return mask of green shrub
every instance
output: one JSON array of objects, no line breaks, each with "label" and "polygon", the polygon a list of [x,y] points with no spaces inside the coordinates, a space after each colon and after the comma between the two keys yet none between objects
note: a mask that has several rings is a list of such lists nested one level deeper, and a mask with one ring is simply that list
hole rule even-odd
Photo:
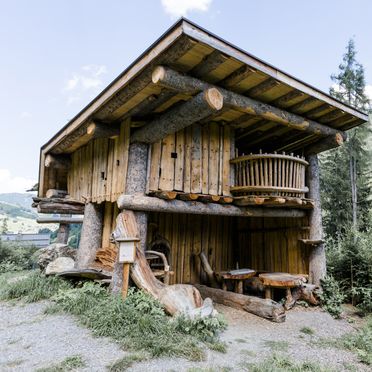
[{"label": "green shrub", "polygon": [[364,327],[360,329],[355,333],[349,334],[342,338],[341,342],[342,346],[351,351],[357,354],[360,361],[368,365],[372,365],[372,318],[370,318]]},{"label": "green shrub", "polygon": [[372,230],[367,230],[363,232],[355,232],[351,230],[346,236],[339,240],[327,239],[327,264],[329,273],[337,280],[342,291],[345,295],[347,300],[351,302],[358,307],[365,313],[371,312],[372,308]]},{"label": "green shrub", "polygon": [[0,300],[22,299],[26,302],[36,302],[41,300],[50,298],[60,291],[69,289],[71,286],[68,282],[58,277],[46,277],[35,271],[19,278],[20,279],[15,278],[3,284],[0,289]]},{"label": "green shrub", "polygon": [[26,270],[31,269],[34,263],[33,255],[37,251],[36,247],[23,246],[16,242],[4,242],[0,241],[0,273],[8,271],[15,271]]},{"label": "green shrub", "polygon": [[[221,320],[205,320],[187,321],[183,318],[174,319],[166,315],[160,303],[151,296],[139,290],[130,289],[126,300],[124,302],[120,296],[113,296],[105,289],[93,283],[86,283],[80,288],[74,288],[57,294],[54,298],[55,304],[50,307],[47,312],[64,311],[77,316],[81,324],[90,328],[95,335],[113,338],[129,349],[147,351],[152,357],[167,356],[174,356],[183,357],[194,360],[203,360],[204,354],[200,342],[208,339],[208,342],[218,342],[217,337],[219,331],[225,327],[225,323]],[[200,329],[200,334],[196,331]]]},{"label": "green shrub", "polygon": [[342,312],[341,306],[345,298],[345,294],[342,294],[337,281],[331,276],[327,276],[324,280],[321,281],[322,290],[319,294],[319,296],[323,309],[330,313],[330,314],[336,318],[339,318]]}]

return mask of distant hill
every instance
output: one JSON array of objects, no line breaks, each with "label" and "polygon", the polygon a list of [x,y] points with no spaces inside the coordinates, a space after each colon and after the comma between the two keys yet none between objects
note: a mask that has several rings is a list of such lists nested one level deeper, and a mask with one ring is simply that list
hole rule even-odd
[{"label": "distant hill", "polygon": [[55,224],[39,225],[36,221],[38,216],[35,209],[31,209],[33,193],[4,193],[0,195],[0,230],[5,218],[9,233],[10,232],[16,233],[20,232],[25,233],[36,233],[42,228],[48,228],[54,231],[58,226]]}]

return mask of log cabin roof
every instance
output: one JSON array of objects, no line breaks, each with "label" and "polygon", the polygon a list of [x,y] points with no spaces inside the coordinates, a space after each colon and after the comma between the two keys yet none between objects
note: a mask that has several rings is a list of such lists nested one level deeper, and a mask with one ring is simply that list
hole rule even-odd
[{"label": "log cabin roof", "polygon": [[[167,31],[91,102],[42,147],[42,153],[72,153],[80,144],[79,139],[84,134],[89,123],[100,122],[109,125],[131,116],[134,126],[140,126],[183,101],[189,100],[192,96],[184,93],[179,93],[152,83],[152,72],[157,65],[167,66],[175,70],[200,79],[217,87],[221,87],[301,116],[307,120],[312,120],[337,130],[344,131],[366,122],[369,118],[365,113],[345,104],[323,92],[280,70],[222,39],[188,20],[182,18]],[[224,121],[236,128],[236,138],[241,148],[253,151],[266,145],[265,149],[281,151],[298,151],[308,145],[319,140],[318,136],[282,126],[275,122],[240,111],[236,108],[225,107],[207,120]]]}]

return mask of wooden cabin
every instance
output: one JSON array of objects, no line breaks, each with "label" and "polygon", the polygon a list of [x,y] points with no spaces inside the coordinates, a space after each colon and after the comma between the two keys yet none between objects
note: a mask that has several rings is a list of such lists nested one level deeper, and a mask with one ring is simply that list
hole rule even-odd
[{"label": "wooden cabin", "polygon": [[158,240],[167,242],[169,263],[173,272],[169,283],[204,283],[208,280],[199,259],[201,251],[205,254],[213,270],[217,272],[240,268],[250,268],[258,272],[280,272],[309,275],[310,282],[317,283],[325,274],[325,260],[319,196],[319,174],[317,154],[340,145],[346,140],[346,131],[368,121],[367,115],[253,56],[185,19],[181,19],[154,43],[116,79],[41,148],[38,198],[34,199],[40,213],[85,213],[78,255],[79,267],[98,267],[113,272],[117,256],[117,249],[110,239],[119,210],[133,210],[140,222],[141,249],[146,250]]}]

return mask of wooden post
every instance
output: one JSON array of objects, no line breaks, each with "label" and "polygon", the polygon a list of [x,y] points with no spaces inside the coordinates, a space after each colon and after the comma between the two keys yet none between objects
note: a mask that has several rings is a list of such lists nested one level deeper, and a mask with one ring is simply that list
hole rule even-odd
[{"label": "wooden post", "polygon": [[307,182],[309,189],[308,197],[314,200],[314,207],[310,212],[309,219],[310,231],[310,235],[309,239],[315,241],[320,241],[320,243],[314,246],[310,252],[309,263],[309,282],[319,286],[320,284],[320,280],[324,278],[326,274],[326,261],[324,244],[322,241],[323,235],[322,219],[320,197],[320,186],[318,156],[314,154],[308,156],[309,165],[307,171]]},{"label": "wooden post", "polygon": [[56,238],[57,243],[66,244],[67,244],[69,235],[70,228],[69,224],[61,223],[60,222],[59,228],[57,234],[57,240]]},{"label": "wooden post", "polygon": [[84,211],[84,217],[82,226],[81,237],[79,247],[77,253],[77,261],[76,266],[79,268],[88,268],[90,264],[94,261],[96,256],[96,252],[101,246],[102,239],[103,219],[103,215],[101,206],[96,204],[90,203],[86,203]]},{"label": "wooden post", "polygon": [[130,263],[124,263],[123,266],[123,272],[122,283],[122,287],[121,294],[122,292],[122,297],[124,300],[127,296],[127,295],[129,284],[129,279],[130,267]]},{"label": "wooden post", "polygon": [[[132,143],[129,148],[128,167],[126,185],[126,193],[131,194],[144,194],[146,189],[147,162],[148,156],[148,144],[138,143]],[[117,293],[124,293],[125,289],[128,285],[129,274],[126,276],[125,270],[127,270],[122,263],[116,262],[115,265],[112,279],[111,288],[112,292]],[[139,237],[141,241],[140,249],[144,252],[146,247],[148,217],[146,212],[134,212],[139,232]]]}]

